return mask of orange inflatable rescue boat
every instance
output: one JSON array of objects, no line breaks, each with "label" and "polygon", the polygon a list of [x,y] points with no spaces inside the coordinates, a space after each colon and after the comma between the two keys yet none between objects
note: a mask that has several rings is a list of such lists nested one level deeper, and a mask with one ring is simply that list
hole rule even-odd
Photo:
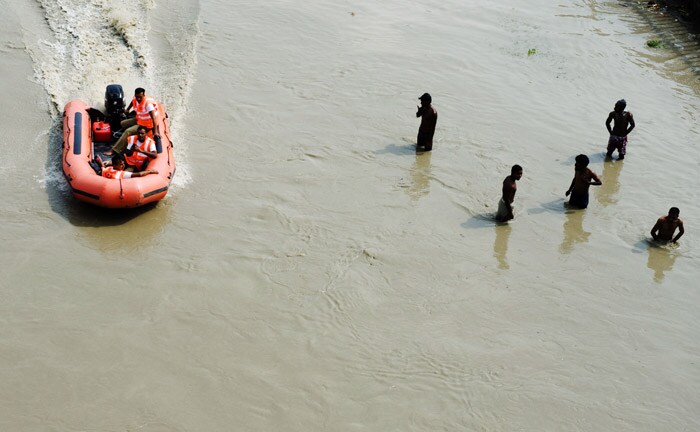
[{"label": "orange inflatable rescue boat", "polygon": [[156,142],[157,157],[148,163],[148,170],[157,170],[159,174],[152,174],[139,177],[115,179],[102,177],[100,164],[95,160],[98,156],[105,161],[111,160],[110,151],[119,134],[111,132],[113,127],[119,128],[119,121],[124,118],[123,107],[123,93],[120,85],[112,84],[107,87],[105,102],[107,115],[79,100],[72,100],[65,107],[63,115],[63,141],[62,158],[63,172],[75,198],[88,203],[107,208],[132,208],[158,201],[165,197],[176,169],[166,112],[162,104],[157,103],[157,120],[161,136]]}]

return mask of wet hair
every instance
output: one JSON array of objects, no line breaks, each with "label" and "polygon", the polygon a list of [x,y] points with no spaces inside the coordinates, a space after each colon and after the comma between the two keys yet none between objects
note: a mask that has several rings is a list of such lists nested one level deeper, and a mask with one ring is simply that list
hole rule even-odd
[{"label": "wet hair", "polygon": [[669,210],[669,214],[674,214],[678,215],[680,212],[679,208],[675,207],[671,207]]},{"label": "wet hair", "polygon": [[112,164],[112,166],[114,166],[119,162],[124,162],[124,160],[123,156],[117,153],[117,154],[114,155],[111,160]]},{"label": "wet hair", "polygon": [[590,161],[588,157],[584,154],[580,154],[575,157],[575,159],[576,163],[580,165],[585,167],[588,166],[588,165]]},{"label": "wet hair", "polygon": [[516,164],[517,165],[513,165],[511,169],[511,174],[513,174],[519,171],[522,171],[523,169],[520,165]]},{"label": "wet hair", "polygon": [[145,89],[140,87],[135,89],[135,94],[137,94],[144,93],[145,95]]},{"label": "wet hair", "polygon": [[626,106],[626,102],[625,99],[621,99],[616,102],[615,107],[621,107],[623,110]]}]

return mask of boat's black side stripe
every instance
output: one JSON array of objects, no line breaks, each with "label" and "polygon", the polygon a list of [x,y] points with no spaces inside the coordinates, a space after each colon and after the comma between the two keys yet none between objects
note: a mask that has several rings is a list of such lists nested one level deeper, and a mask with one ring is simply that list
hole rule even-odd
[{"label": "boat's black side stripe", "polygon": [[99,200],[100,198],[98,195],[92,194],[78,189],[72,188],[72,191],[76,194],[82,195],[96,200]]},{"label": "boat's black side stripe", "polygon": [[159,136],[154,139],[156,146],[156,152],[157,154],[161,154],[163,150],[162,146],[162,142],[160,137]]},{"label": "boat's black side stripe", "polygon": [[75,123],[73,131],[74,132],[74,136],[73,153],[77,155],[81,154],[82,132],[82,112],[75,112]]},{"label": "boat's black side stripe", "polygon": [[149,196],[155,195],[168,190],[168,186],[166,186],[149,192],[144,194],[144,198],[151,197]]}]

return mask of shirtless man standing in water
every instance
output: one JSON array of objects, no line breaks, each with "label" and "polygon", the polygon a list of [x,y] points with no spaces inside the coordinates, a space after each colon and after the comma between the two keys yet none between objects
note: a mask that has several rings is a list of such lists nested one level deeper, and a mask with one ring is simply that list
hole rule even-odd
[{"label": "shirtless man standing in water", "polygon": [[432,151],[433,140],[437,119],[437,112],[431,104],[432,98],[430,94],[424,93],[419,99],[421,102],[421,106],[417,107],[416,117],[422,117],[417,138],[417,142],[416,151]]},{"label": "shirtless man standing in water", "polygon": [[[651,234],[654,240],[661,242],[666,242],[670,241],[676,243],[680,237],[684,235],[684,228],[682,220],[679,219],[680,210],[676,207],[670,208],[667,216],[663,216],[658,219],[651,231]],[[673,235],[677,228],[679,232],[674,238]]]},{"label": "shirtless man standing in water", "polygon": [[[623,160],[626,154],[627,136],[635,127],[634,119],[632,113],[624,110],[626,106],[626,101],[622,99],[616,102],[614,110],[610,112],[605,124],[610,135],[607,148],[606,158],[612,158],[613,151],[617,149],[619,157],[618,160]],[[611,129],[611,124],[614,120],[614,125]]]},{"label": "shirtless man standing in water", "polygon": [[496,215],[496,220],[499,222],[505,222],[514,218],[513,209],[512,205],[517,189],[516,181],[521,180],[523,173],[523,168],[519,165],[514,165],[511,169],[511,174],[504,179],[502,190],[502,197],[498,205],[498,211]]},{"label": "shirtless man standing in water", "polygon": [[587,208],[589,200],[589,186],[594,185],[602,185],[602,182],[596,174],[588,168],[589,158],[583,154],[579,154],[575,159],[575,175],[569,188],[566,192],[566,196],[571,195],[569,203],[571,205],[583,209]]}]

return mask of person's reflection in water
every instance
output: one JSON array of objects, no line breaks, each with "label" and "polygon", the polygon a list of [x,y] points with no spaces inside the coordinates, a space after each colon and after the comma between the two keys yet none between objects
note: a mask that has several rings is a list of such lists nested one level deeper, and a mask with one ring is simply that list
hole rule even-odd
[{"label": "person's reflection in water", "polygon": [[493,250],[494,250],[494,257],[498,260],[499,268],[505,270],[509,269],[509,265],[507,261],[507,253],[509,237],[512,230],[511,226],[507,224],[497,224],[495,228],[496,233]]},{"label": "person's reflection in water", "polygon": [[560,252],[566,254],[571,252],[575,243],[586,243],[591,233],[584,230],[583,225],[583,218],[585,213],[584,211],[569,209],[565,210],[566,220],[563,226],[563,233],[564,235],[562,243],[560,247]]},{"label": "person's reflection in water", "polygon": [[666,272],[671,270],[675,262],[677,255],[672,249],[672,247],[658,245],[658,244],[651,243],[648,248],[648,253],[649,253],[647,265],[648,268],[654,271],[653,279],[657,283],[663,282]]},{"label": "person's reflection in water", "polygon": [[603,183],[600,188],[596,192],[596,198],[601,205],[605,206],[618,203],[616,196],[619,191],[620,184],[619,181],[619,177],[624,161],[606,161],[603,165],[602,179]]},{"label": "person's reflection in water", "polygon": [[408,193],[413,200],[417,200],[429,192],[431,173],[431,162],[432,152],[417,152],[414,163],[410,170],[412,183],[408,189]]}]

